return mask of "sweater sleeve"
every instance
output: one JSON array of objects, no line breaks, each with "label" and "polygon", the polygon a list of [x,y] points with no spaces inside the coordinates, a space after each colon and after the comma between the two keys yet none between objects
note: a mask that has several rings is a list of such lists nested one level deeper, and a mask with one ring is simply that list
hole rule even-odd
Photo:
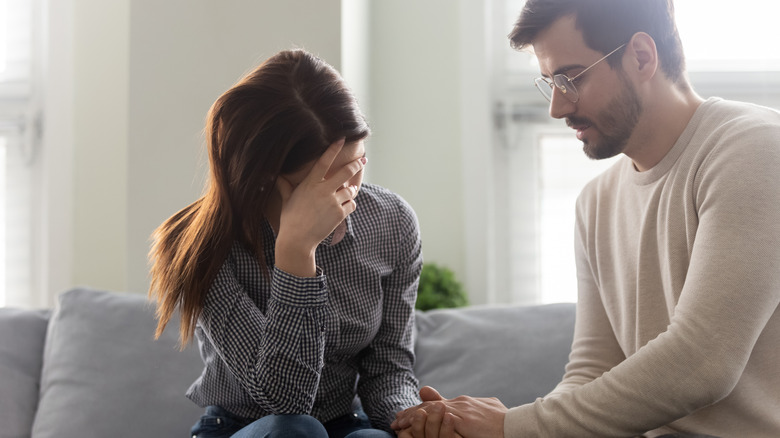
[{"label": "sweater sleeve", "polygon": [[505,419],[505,437],[634,436],[665,425],[721,400],[730,394],[740,380],[756,343],[780,303],[780,234],[776,231],[780,220],[780,148],[777,141],[779,131],[776,126],[765,129],[760,127],[750,132],[735,132],[721,139],[695,174],[693,187],[698,224],[683,287],[667,330],[620,362],[596,289],[588,280],[587,266],[581,252],[579,265],[582,307],[579,311],[572,358],[566,378],[554,395],[510,410]]},{"label": "sweater sleeve", "polygon": [[319,269],[316,278],[298,278],[276,268],[271,275],[272,291],[265,314],[252,301],[236,277],[234,260],[228,258],[218,274],[208,294],[204,311],[200,319],[201,327],[232,374],[261,408],[276,414],[310,414],[314,402],[323,365],[325,310],[328,296],[326,280]]}]

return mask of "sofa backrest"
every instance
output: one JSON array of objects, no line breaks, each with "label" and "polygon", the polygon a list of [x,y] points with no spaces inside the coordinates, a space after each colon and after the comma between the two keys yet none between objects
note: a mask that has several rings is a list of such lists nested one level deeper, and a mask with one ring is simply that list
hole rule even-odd
[{"label": "sofa backrest", "polygon": [[417,313],[416,322],[417,331],[415,372],[422,385],[434,386],[444,397],[450,398],[462,395],[497,397],[508,407],[529,403],[553,389],[563,376],[572,342],[575,311],[575,303],[563,303],[537,306],[475,306],[459,309],[445,309]]},{"label": "sofa backrest", "polygon": [[[72,438],[93,438],[135,436],[168,438],[185,434],[203,411],[184,396],[184,392],[201,373],[203,366],[195,345],[180,353],[177,347],[177,319],[158,341],[152,340],[156,323],[152,306],[145,296],[78,288],[61,294],[55,312],[0,309],[0,438]],[[550,391],[562,376],[573,334],[574,304],[521,307],[513,306],[495,307],[479,306],[416,313],[416,372],[422,385],[434,385],[446,398],[461,395],[496,396],[509,407],[528,402]]]}]

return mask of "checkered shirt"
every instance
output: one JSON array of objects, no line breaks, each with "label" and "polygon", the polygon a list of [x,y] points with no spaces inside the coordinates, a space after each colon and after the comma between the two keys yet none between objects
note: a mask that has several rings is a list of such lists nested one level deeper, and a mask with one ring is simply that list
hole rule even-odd
[{"label": "checkered shirt", "polygon": [[[417,393],[418,383],[413,374],[414,354],[413,350],[414,308],[422,259],[419,228],[415,212],[402,198],[381,187],[365,183],[356,198],[357,208],[346,220],[347,229],[344,238],[334,246],[330,244],[331,235],[316,250],[317,274],[314,278],[299,278],[273,267],[270,275],[263,275],[255,258],[241,244],[235,244],[207,294],[203,311],[196,328],[201,355],[205,363],[203,373],[187,391],[187,396],[200,406],[216,405],[249,420],[272,414],[309,414],[323,422],[351,413],[354,396],[358,395],[374,427],[388,430],[396,412],[419,403]],[[264,237],[267,266],[274,266],[274,232],[265,221]]]}]

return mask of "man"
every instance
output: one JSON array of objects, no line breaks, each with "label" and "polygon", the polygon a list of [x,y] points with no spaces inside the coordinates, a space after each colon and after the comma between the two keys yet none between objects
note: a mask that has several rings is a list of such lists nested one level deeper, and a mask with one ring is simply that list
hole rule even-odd
[{"label": "man", "polygon": [[575,242],[579,295],[572,353],[562,381],[550,394],[530,404],[508,409],[496,399],[461,397],[446,401],[431,388],[421,390],[423,404],[400,413],[394,425],[400,436],[429,437],[520,437],[689,436],[699,434],[727,437],[780,437],[780,138],[780,113],[767,108],[713,98],[705,100],[696,95],[686,77],[683,52],[676,28],[671,0],[528,0],[510,36],[514,48],[532,48],[543,76],[536,84],[550,101],[550,114],[574,128],[587,156],[598,160],[622,153],[626,156],[584,188],[578,200]]}]

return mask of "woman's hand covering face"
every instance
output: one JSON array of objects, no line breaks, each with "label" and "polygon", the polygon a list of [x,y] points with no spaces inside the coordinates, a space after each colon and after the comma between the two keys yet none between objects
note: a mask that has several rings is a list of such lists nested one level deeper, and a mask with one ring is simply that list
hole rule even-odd
[{"label": "woman's hand covering face", "polygon": [[[287,177],[279,176],[276,187],[280,195],[282,204],[277,241],[277,266],[280,245],[298,255],[305,257],[312,256],[318,244],[323,240],[350,214],[356,209],[355,197],[358,192],[366,158],[362,153],[346,156],[340,152],[346,147],[343,138],[330,146],[320,158],[316,161],[308,172],[303,174],[296,173],[290,179],[301,178],[300,181],[291,181]],[[362,149],[362,142],[357,142],[358,152]],[[354,144],[346,146],[351,149]]]}]

